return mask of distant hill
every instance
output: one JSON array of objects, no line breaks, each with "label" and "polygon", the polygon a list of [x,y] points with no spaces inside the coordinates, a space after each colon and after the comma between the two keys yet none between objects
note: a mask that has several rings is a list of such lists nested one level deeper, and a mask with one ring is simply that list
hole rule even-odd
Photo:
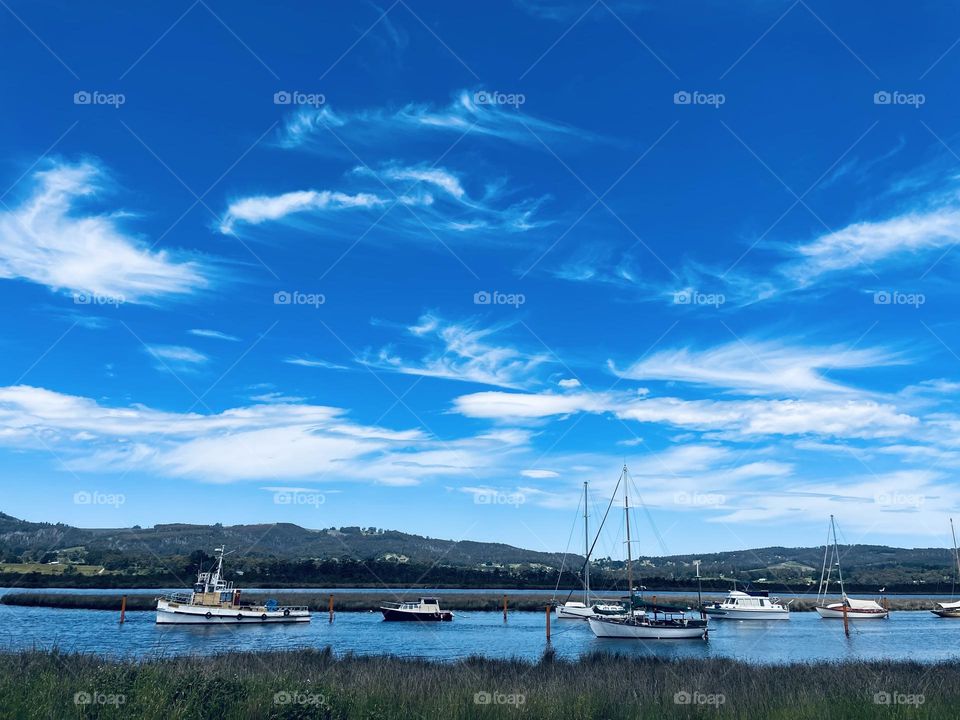
[{"label": "distant hill", "polygon": [[[150,528],[83,529],[61,524],[31,523],[0,513],[0,554],[6,562],[22,561],[24,554],[37,561],[37,553],[46,553],[69,548],[83,548],[85,561],[99,563],[111,555],[150,558],[188,555],[198,549],[212,554],[213,548],[222,544],[246,557],[265,557],[283,559],[321,558],[386,559],[415,563],[434,563],[441,560],[448,565],[474,566],[484,563],[501,564],[538,564],[559,568],[563,557],[561,553],[547,553],[517,548],[506,544],[444,540],[376,528],[347,527],[312,530],[288,523],[225,526],[219,525],[163,524]],[[582,563],[582,555],[574,561]]]},{"label": "distant hill", "polygon": [[[224,526],[220,525],[164,524],[151,527],[84,529],[61,524],[27,522],[0,512],[0,559],[6,563],[48,563],[52,561],[93,564],[119,570],[154,565],[158,559],[186,558],[200,551],[209,554],[220,544],[237,551],[237,557],[255,561],[376,561],[398,564],[473,569],[556,571],[564,562],[564,554],[533,551],[499,543],[443,540],[376,528],[345,527],[314,530],[287,523]],[[737,551],[637,558],[636,578],[686,583],[695,575],[694,560],[699,560],[702,577],[724,583],[733,579],[795,587],[818,582],[823,559],[823,547],[804,548],[771,547]],[[950,589],[954,579],[953,551],[945,548],[906,549],[875,545],[840,546],[845,580],[860,586],[924,586]],[[595,558],[595,580],[599,583],[605,574],[611,582],[624,574],[623,561]],[[566,555],[565,568],[577,572],[583,561],[582,556]]]}]

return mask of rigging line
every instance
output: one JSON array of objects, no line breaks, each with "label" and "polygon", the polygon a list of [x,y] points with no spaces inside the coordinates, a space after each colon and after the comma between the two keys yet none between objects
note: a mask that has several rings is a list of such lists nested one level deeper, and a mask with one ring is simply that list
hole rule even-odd
[{"label": "rigging line", "polygon": [[[565,551],[563,556],[560,570],[554,592],[554,599],[555,599],[559,589],[559,585],[561,581],[565,565],[566,558],[569,553],[570,545],[572,541],[573,534],[576,528],[580,508],[582,501],[582,497],[578,502],[577,510],[574,521],[571,527],[570,533]],[[570,595],[568,595],[569,600]]]},{"label": "rigging line", "polygon": [[[612,494],[597,530],[595,537],[584,559],[584,562],[581,573],[586,568],[586,564],[588,563],[599,540],[600,534],[615,500],[624,473],[621,471]],[[567,601],[572,595],[574,590],[571,590],[567,597]]]},{"label": "rigging line", "polygon": [[638,487],[632,477],[628,475],[629,480],[641,507],[642,507],[645,515],[649,523],[660,548],[664,555],[670,555],[669,550],[658,528],[648,507],[644,501]]}]

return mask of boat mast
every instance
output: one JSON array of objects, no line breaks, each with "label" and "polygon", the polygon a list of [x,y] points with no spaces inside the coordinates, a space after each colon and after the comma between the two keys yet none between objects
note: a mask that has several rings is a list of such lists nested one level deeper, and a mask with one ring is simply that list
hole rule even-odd
[{"label": "boat mast", "polygon": [[588,482],[584,480],[584,528],[585,550],[584,581],[584,605],[589,606],[590,602],[590,565],[589,556],[590,552],[588,526]]},{"label": "boat mast", "polygon": [[840,558],[837,538],[834,519],[833,515],[831,515],[831,527],[833,535],[835,557],[838,570],[838,576],[841,592],[841,596],[845,603],[846,599],[846,596],[844,588],[842,573],[842,568],[840,562]]},{"label": "boat mast", "polygon": [[958,579],[960,579],[960,554],[958,554],[957,544],[955,531],[953,521],[951,517],[950,521],[951,529],[953,540],[955,559],[957,567]]},{"label": "boat mast", "polygon": [[623,469],[624,491],[624,499],[625,517],[627,544],[627,569],[628,589],[630,601],[630,611],[632,616],[634,604],[632,574],[632,563],[629,510],[628,486],[629,480],[627,474],[627,467],[625,463]]},{"label": "boat mast", "polygon": [[[829,584],[828,565],[828,558],[830,551],[830,540],[831,530],[828,526],[828,534],[825,542],[823,563],[821,573],[821,578],[818,590],[818,596],[817,600],[818,604],[825,602]],[[831,526],[833,516],[831,514]],[[831,567],[832,570],[832,562]]]}]

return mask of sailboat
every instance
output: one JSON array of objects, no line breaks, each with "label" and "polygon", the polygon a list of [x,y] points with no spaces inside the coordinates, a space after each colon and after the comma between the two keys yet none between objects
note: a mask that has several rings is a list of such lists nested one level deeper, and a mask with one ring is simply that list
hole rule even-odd
[{"label": "sailboat", "polygon": [[628,607],[630,611],[626,617],[610,617],[597,615],[587,618],[590,627],[597,638],[622,639],[707,639],[708,619],[694,619],[686,617],[686,610],[678,607],[650,604],[635,601],[633,584],[628,485],[629,481],[627,466],[624,465],[618,485],[622,482],[624,486],[624,509],[626,522],[627,574],[629,593]]},{"label": "sailboat", "polygon": [[591,605],[590,590],[590,556],[591,550],[589,537],[588,516],[588,481],[583,482],[583,518],[585,550],[584,555],[584,588],[582,601],[567,601],[562,605],[557,605],[556,614],[558,619],[570,619],[583,620],[597,614],[608,615],[625,615],[625,609],[622,605],[599,602]]},{"label": "sailboat", "polygon": [[[960,601],[955,601],[951,602],[938,602],[935,607],[931,612],[940,617],[949,618],[960,618]],[[950,521],[954,552],[958,579],[960,579],[960,554],[958,554],[956,538],[952,517]]]},{"label": "sailboat", "polygon": [[[815,609],[822,619],[886,619],[890,612],[878,603],[872,600],[863,600],[851,598],[845,594],[834,516],[831,515],[817,600]],[[827,597],[832,569],[835,564],[837,568],[841,597],[841,601],[827,604]]]}]

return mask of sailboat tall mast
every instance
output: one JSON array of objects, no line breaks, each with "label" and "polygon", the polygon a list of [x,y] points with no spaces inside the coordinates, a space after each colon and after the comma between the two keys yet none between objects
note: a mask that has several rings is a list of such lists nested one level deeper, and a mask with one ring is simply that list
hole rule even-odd
[{"label": "sailboat tall mast", "polygon": [[840,563],[840,559],[838,543],[836,532],[834,516],[831,514],[831,529],[834,541],[834,557],[837,565],[839,585],[840,585],[841,596],[845,601],[846,597],[842,574],[842,567]]},{"label": "sailboat tall mast", "polygon": [[589,607],[590,603],[590,557],[589,559],[590,550],[588,526],[588,482],[584,480],[584,529],[585,551],[584,580],[584,604]]},{"label": "sailboat tall mast", "polygon": [[957,576],[960,580],[960,554],[958,554],[957,544],[955,531],[953,521],[951,517],[950,522],[955,556],[955,560],[957,567]]},{"label": "sailboat tall mast", "polygon": [[625,463],[623,469],[624,491],[624,500],[625,518],[627,545],[627,568],[628,590],[630,601],[629,607],[632,613],[633,607],[633,592],[632,569],[632,559],[630,529],[628,486],[629,480],[627,474],[627,467]]}]

